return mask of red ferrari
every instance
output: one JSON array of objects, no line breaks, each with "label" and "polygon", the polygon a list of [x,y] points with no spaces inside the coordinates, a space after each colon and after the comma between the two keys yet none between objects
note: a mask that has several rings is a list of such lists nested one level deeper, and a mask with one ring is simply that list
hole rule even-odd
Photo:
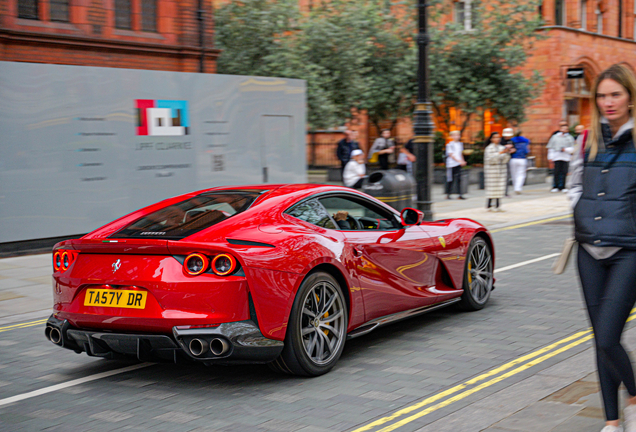
[{"label": "red ferrari", "polygon": [[491,236],[483,226],[466,218],[423,223],[423,213],[409,208],[401,213],[363,193],[344,187],[316,185],[264,185],[237,187],[220,187],[173,197],[118,219],[78,239],[61,242],[53,248],[54,312],[47,322],[45,334],[53,343],[76,352],[106,358],[133,356],[143,361],[197,361],[207,364],[238,362],[267,363],[278,371],[313,377],[328,372],[340,358],[346,339],[369,333],[376,327],[455,303],[473,311],[484,307],[493,289],[494,249]]}]

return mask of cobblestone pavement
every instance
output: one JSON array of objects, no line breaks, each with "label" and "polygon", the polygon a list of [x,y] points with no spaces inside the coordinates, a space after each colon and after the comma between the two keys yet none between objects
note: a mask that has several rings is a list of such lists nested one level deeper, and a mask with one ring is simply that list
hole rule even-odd
[{"label": "cobblestone pavement", "polygon": [[[136,364],[94,359],[58,348],[44,339],[42,324],[26,327],[9,327],[15,323],[32,322],[47,315],[42,305],[50,306],[50,287],[44,288],[44,277],[50,274],[50,255],[0,259],[0,295],[7,293],[0,332],[0,431],[105,431],[118,430],[185,431],[400,431],[600,431],[602,424],[590,341],[580,335],[589,329],[573,267],[557,278],[549,272],[551,258],[505,270],[512,265],[558,252],[571,227],[567,218],[546,223],[494,232],[497,257],[497,287],[486,309],[469,314],[450,308],[381,328],[366,336],[348,341],[342,357],[335,369],[325,376],[306,379],[277,375],[264,366],[213,367],[165,365],[143,365],[135,370],[85,382],[71,382]],[[41,394],[8,404],[7,398],[39,390]],[[636,347],[636,330],[627,331],[627,342]],[[508,363],[524,356],[534,358],[535,364],[523,359],[506,368]],[[413,405],[430,398],[437,400],[413,409]],[[60,388],[47,393],[40,391],[58,383]],[[554,344],[558,345],[535,355],[538,349]],[[469,379],[477,380],[479,384],[466,384]],[[18,318],[13,312],[28,312]],[[561,340],[575,335],[568,343]],[[385,416],[398,413],[388,421]]]}]

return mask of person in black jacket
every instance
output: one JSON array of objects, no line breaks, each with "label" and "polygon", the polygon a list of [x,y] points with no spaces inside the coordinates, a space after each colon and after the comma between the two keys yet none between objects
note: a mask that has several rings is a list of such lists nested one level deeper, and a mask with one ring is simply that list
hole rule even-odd
[{"label": "person in black jacket", "polygon": [[351,158],[351,152],[354,150],[359,148],[357,141],[355,141],[355,135],[354,131],[350,130],[345,130],[345,137],[337,142],[336,156],[341,162],[341,175],[344,170],[344,168]]},{"label": "person in black jacket", "polygon": [[625,65],[613,65],[598,76],[591,92],[597,99],[593,105],[591,127],[587,136],[582,135],[572,161],[569,196],[574,206],[575,237],[578,242],[578,269],[585,301],[595,337],[599,379],[607,423],[602,432],[621,432],[618,411],[618,389],[622,382],[630,395],[624,410],[625,432],[636,432],[636,384],[630,358],[621,343],[621,334],[636,300],[636,148],[634,144],[634,105],[636,101],[636,77]]}]

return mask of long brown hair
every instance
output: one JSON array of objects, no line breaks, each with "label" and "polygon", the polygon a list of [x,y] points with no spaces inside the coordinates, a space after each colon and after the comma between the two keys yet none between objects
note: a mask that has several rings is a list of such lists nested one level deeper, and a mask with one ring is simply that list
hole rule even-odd
[{"label": "long brown hair", "polygon": [[[594,99],[592,106],[591,125],[586,145],[590,150],[589,159],[593,160],[596,156],[598,152],[598,139],[602,137],[601,126],[601,114],[596,101],[596,95],[599,84],[606,79],[610,79],[620,84],[625,88],[629,95],[631,108],[630,113],[633,119],[636,120],[636,111],[633,107],[636,103],[636,78],[633,73],[627,66],[620,64],[614,64],[597,76],[593,85],[591,94]],[[632,131],[634,145],[636,146],[636,138],[635,127]]]}]

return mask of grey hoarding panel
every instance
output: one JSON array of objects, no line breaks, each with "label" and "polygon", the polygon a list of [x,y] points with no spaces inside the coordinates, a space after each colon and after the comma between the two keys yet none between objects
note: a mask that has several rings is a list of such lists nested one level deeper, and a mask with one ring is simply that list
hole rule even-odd
[{"label": "grey hoarding panel", "polygon": [[174,195],[221,185],[262,183],[264,167],[271,182],[306,182],[305,141],[305,81],[274,78],[247,77],[5,62],[0,63],[0,243],[60,236],[90,231],[126,213]]}]

